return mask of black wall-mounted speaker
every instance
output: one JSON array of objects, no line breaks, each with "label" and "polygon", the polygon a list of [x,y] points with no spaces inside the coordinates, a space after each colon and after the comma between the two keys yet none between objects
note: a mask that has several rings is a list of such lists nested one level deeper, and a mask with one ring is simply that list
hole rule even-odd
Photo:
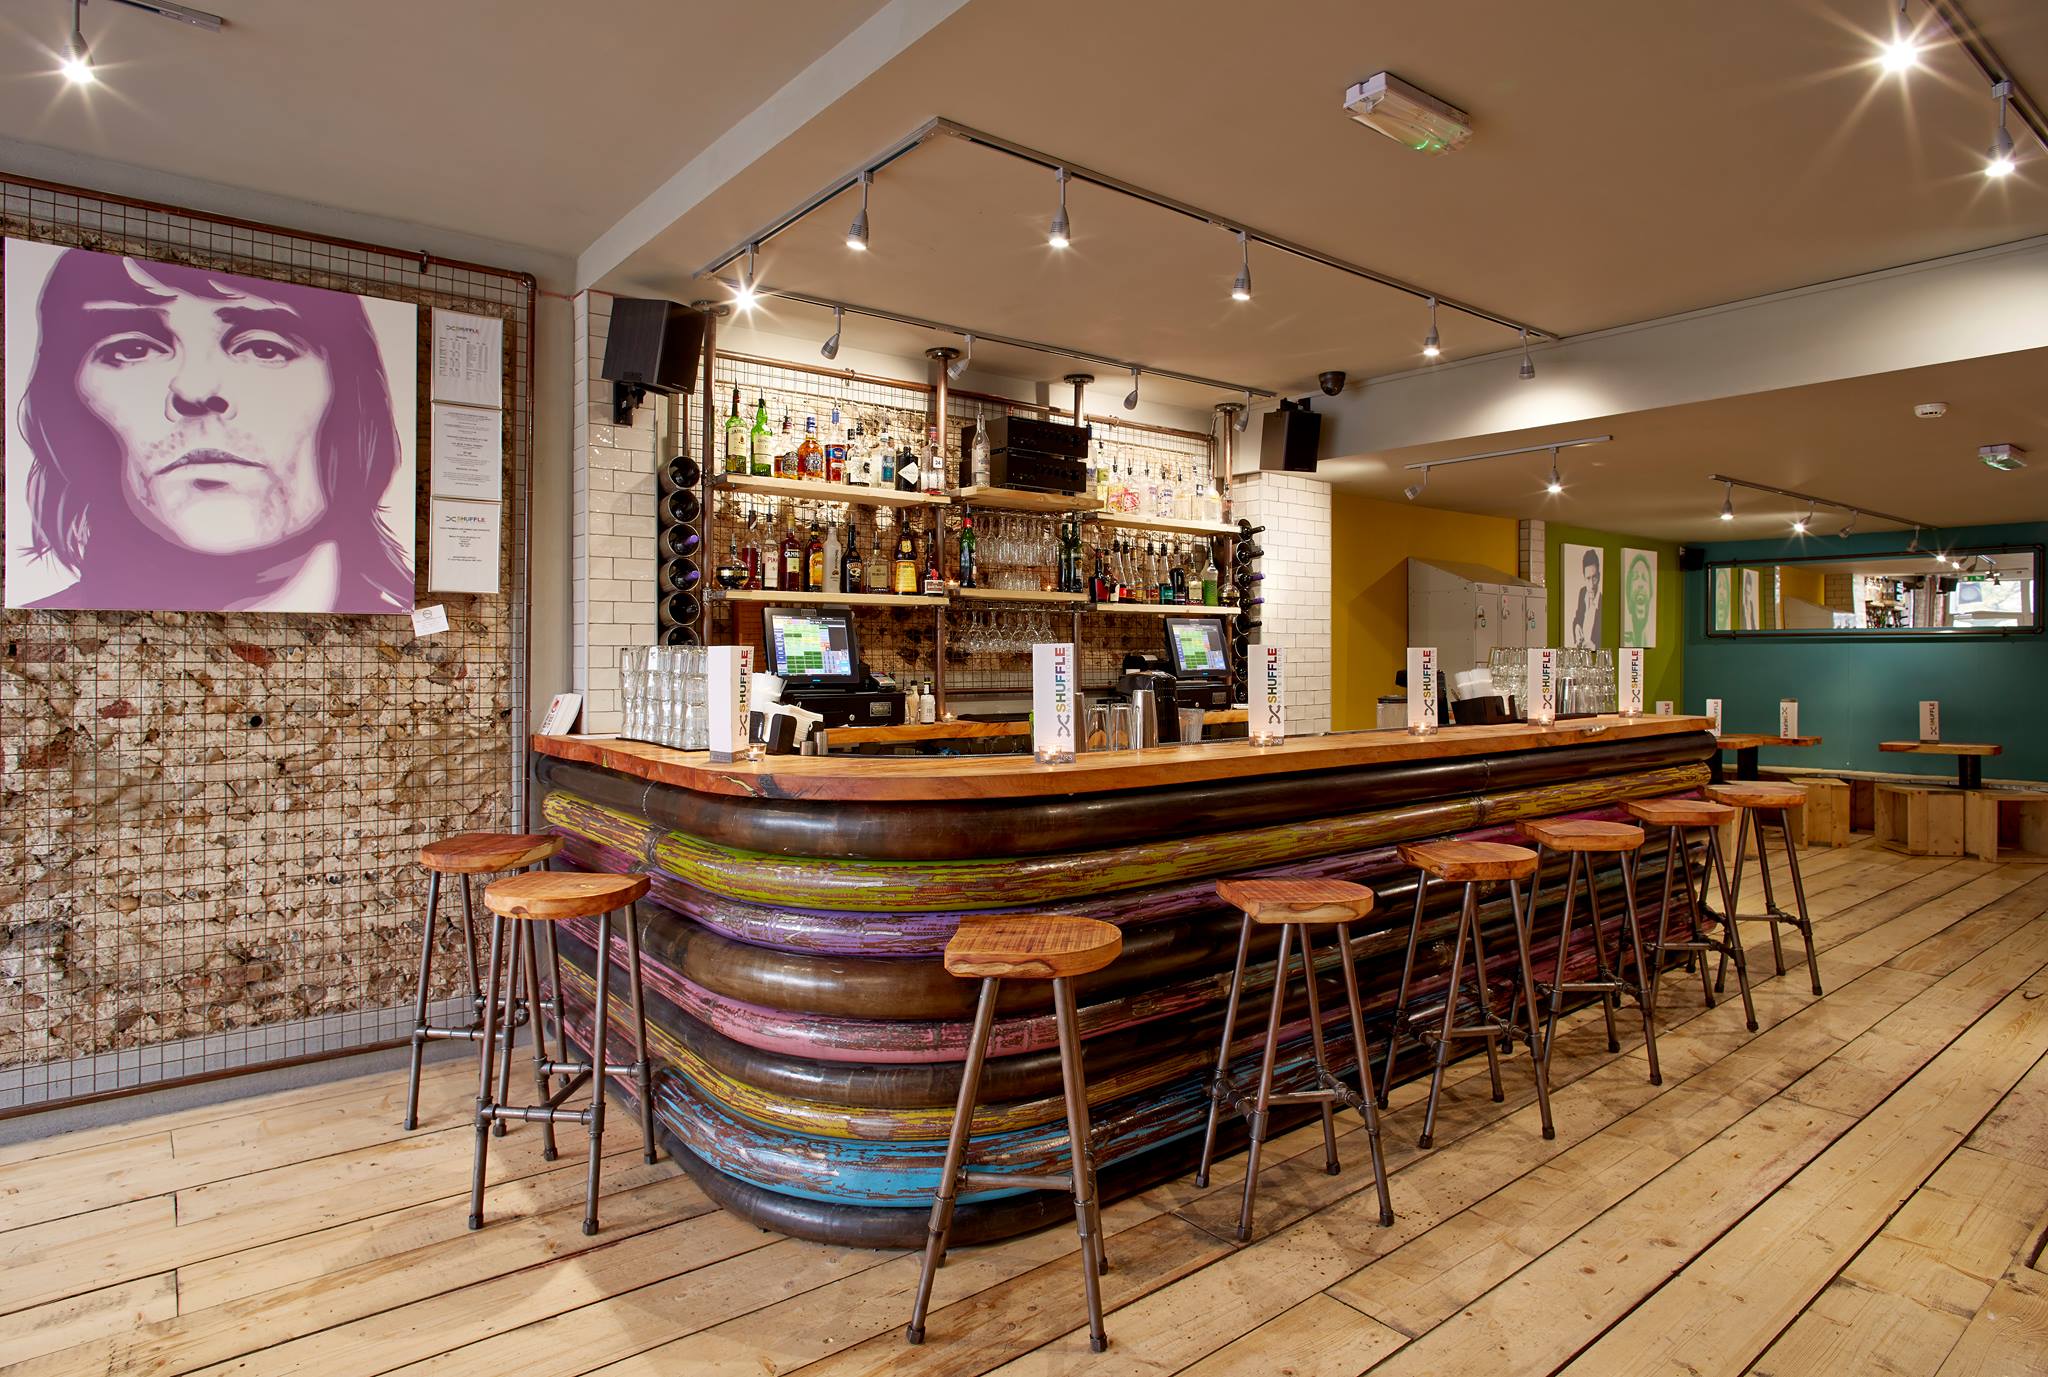
[{"label": "black wall-mounted speaker", "polygon": [[1706,553],[1703,547],[1682,545],[1678,551],[1678,563],[1681,571],[1690,572],[1698,571],[1704,568],[1706,563]]},{"label": "black wall-mounted speaker", "polygon": [[705,325],[704,314],[680,303],[661,299],[614,297],[600,377],[610,381],[663,394],[689,391],[695,384]]},{"label": "black wall-mounted speaker", "polygon": [[1259,468],[1265,471],[1313,472],[1316,468],[1321,416],[1312,412],[1305,398],[1300,404],[1282,400],[1279,410],[1266,414],[1263,421]]}]

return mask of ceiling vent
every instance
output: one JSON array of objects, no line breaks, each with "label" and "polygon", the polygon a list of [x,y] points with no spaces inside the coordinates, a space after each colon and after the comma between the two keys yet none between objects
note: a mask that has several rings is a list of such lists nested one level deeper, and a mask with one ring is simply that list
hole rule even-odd
[{"label": "ceiling vent", "polygon": [[1354,120],[1417,151],[1432,154],[1451,153],[1464,145],[1473,133],[1466,113],[1384,71],[1348,89],[1344,105]]}]

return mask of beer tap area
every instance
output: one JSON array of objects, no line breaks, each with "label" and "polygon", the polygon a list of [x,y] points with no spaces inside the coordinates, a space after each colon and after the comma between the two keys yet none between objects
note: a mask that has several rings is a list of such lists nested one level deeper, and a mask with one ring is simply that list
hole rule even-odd
[{"label": "beer tap area", "polygon": [[[935,350],[931,383],[905,382],[739,354],[712,352],[702,390],[668,399],[656,433],[665,453],[657,512],[660,650],[723,644],[751,644],[787,699],[815,714],[830,749],[1014,751],[1024,749],[1033,644],[1073,643],[1090,703],[1124,707],[1141,691],[1148,721],[1122,739],[1178,739],[1183,719],[1191,731],[1241,735],[1244,666],[1259,601],[1255,543],[1228,517],[1228,415],[1212,434],[1097,416],[1061,408],[950,388],[949,350]],[[657,715],[628,722],[628,733],[687,748],[696,744],[680,720],[663,741]],[[1113,744],[1108,712],[1099,716],[1102,746]]]}]

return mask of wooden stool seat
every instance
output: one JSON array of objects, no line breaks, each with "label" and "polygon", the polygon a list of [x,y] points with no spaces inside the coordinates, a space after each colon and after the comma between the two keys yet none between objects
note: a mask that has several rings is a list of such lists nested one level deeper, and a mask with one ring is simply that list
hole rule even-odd
[{"label": "wooden stool seat", "polygon": [[1521,830],[1529,838],[1556,851],[1570,853],[1616,854],[1634,850],[1642,846],[1645,836],[1641,828],[1627,823],[1571,818],[1555,818],[1524,822]]},{"label": "wooden stool seat", "polygon": [[419,854],[419,863],[423,868],[441,873],[465,875],[517,870],[552,858],[561,850],[562,838],[552,834],[467,833],[440,839],[422,848]]},{"label": "wooden stool seat", "polygon": [[1710,800],[1740,808],[1754,808],[1772,810],[1802,808],[1806,801],[1806,792],[1797,785],[1766,782],[1740,782],[1706,786],[1705,793]]},{"label": "wooden stool seat", "polygon": [[1093,919],[1054,915],[1013,915],[965,918],[944,950],[944,969],[954,977],[983,978],[1065,979],[1091,973],[1110,964],[1121,953],[1122,933],[1115,925]]},{"label": "wooden stool seat", "polygon": [[1449,881],[1464,882],[1528,878],[1536,872],[1537,855],[1529,849],[1505,843],[1452,840],[1402,843],[1397,850],[1403,861],[1432,876]]},{"label": "wooden stool seat", "polygon": [[1733,820],[1738,810],[1730,806],[1708,800],[1685,798],[1658,798],[1627,802],[1623,808],[1632,816],[1655,827],[1719,827]]},{"label": "wooden stool seat", "polygon": [[1342,880],[1227,880],[1217,883],[1218,896],[1256,923],[1271,925],[1314,923],[1344,923],[1364,917],[1373,910],[1375,895],[1370,888]]},{"label": "wooden stool seat", "polygon": [[485,890],[485,905],[492,914],[525,921],[553,921],[597,917],[630,905],[649,892],[648,876],[587,872],[534,871],[522,873],[492,882]]}]

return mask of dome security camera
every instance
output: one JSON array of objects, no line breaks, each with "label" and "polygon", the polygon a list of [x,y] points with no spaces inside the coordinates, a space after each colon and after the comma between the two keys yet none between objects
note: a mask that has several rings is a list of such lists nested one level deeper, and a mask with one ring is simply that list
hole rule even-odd
[{"label": "dome security camera", "polygon": [[1331,370],[1320,373],[1318,378],[1320,389],[1325,395],[1334,397],[1342,392],[1346,381],[1346,373],[1340,370]]}]

